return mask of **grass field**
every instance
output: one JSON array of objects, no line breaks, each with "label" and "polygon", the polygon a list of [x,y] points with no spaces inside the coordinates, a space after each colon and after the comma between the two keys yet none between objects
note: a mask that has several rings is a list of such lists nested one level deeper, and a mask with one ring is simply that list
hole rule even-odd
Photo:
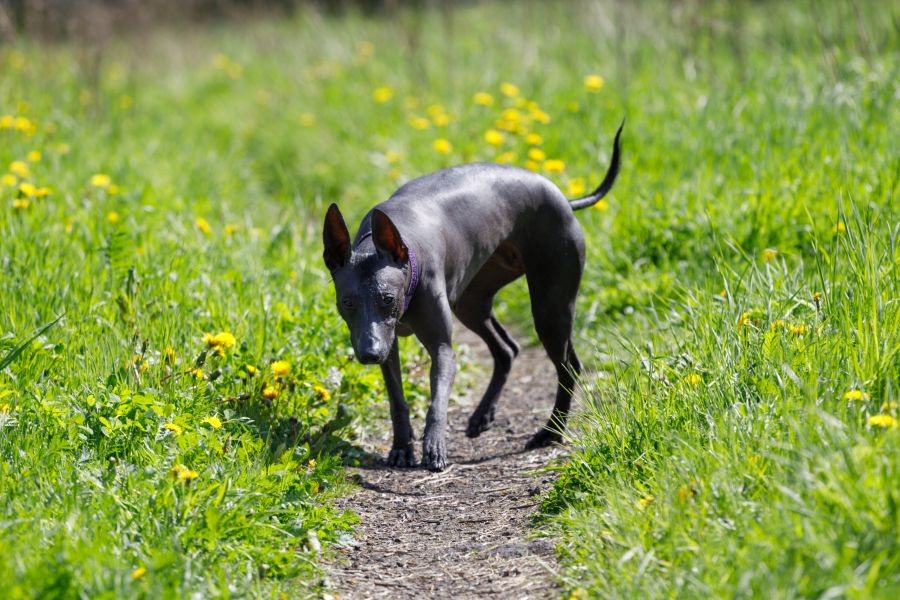
[{"label": "grass field", "polygon": [[[572,452],[535,520],[539,530],[558,536],[565,593],[577,597],[896,597],[900,592],[900,427],[900,305],[897,184],[900,170],[899,10],[875,1],[812,2],[486,3],[448,11],[403,11],[394,19],[323,16],[303,10],[293,18],[134,33],[98,46],[21,41],[0,53],[0,597],[266,596],[312,594],[320,583],[319,553],[352,532],[354,517],[330,506],[347,488],[341,465],[368,457],[353,439],[388,413],[379,371],[354,364],[321,257],[320,226],[325,206],[336,200],[352,224],[404,180],[447,165],[476,160],[508,162],[546,173],[573,197],[596,184],[605,169],[615,127],[626,117],[622,174],[609,200],[579,216],[588,236],[587,268],[579,301],[577,348],[591,375],[583,381],[588,407],[572,431]],[[526,286],[515,283],[503,296],[501,316],[520,332],[531,332]],[[406,384],[415,410],[424,409],[428,385],[419,368]],[[420,365],[423,354],[412,342],[402,348],[406,364]]]}]

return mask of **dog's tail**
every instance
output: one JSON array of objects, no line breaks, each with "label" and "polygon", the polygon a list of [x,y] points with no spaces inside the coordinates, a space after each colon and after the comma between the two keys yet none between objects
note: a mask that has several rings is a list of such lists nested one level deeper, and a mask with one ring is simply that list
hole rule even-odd
[{"label": "dog's tail", "polygon": [[589,207],[595,204],[605,196],[612,188],[618,174],[620,163],[620,136],[625,123],[624,118],[614,138],[613,153],[610,165],[606,174],[603,180],[596,190],[590,194],[570,201],[570,205],[573,211]]}]

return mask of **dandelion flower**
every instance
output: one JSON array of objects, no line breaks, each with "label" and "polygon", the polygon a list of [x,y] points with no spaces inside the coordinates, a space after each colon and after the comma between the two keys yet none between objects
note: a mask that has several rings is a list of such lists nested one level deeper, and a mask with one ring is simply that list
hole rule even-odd
[{"label": "dandelion flower", "polygon": [[204,234],[208,235],[212,232],[212,228],[209,222],[205,218],[201,217],[196,217],[195,224],[196,228]]},{"label": "dandelion flower", "polygon": [[487,143],[494,146],[497,146],[503,143],[504,139],[504,135],[500,132],[495,129],[487,129],[484,134],[484,138]]},{"label": "dandelion flower", "polygon": [[0,185],[7,187],[12,187],[17,184],[18,180],[14,175],[10,174],[5,174],[2,176],[0,176]]},{"label": "dandelion flower", "polygon": [[39,150],[32,150],[27,154],[26,159],[30,162],[40,162],[42,155]]},{"label": "dandelion flower", "polygon": [[132,572],[131,576],[133,580],[140,580],[147,574],[147,569],[142,566],[137,568]]},{"label": "dandelion flower", "polygon": [[895,427],[897,426],[897,420],[890,415],[873,415],[868,418],[868,425],[871,427],[880,427],[884,428]]},{"label": "dandelion flower", "polygon": [[188,468],[184,465],[179,463],[173,466],[169,473],[180,482],[188,482],[198,477],[199,473],[196,471]]},{"label": "dandelion flower", "polygon": [[26,162],[17,160],[12,162],[9,167],[9,171],[14,174],[21,178],[26,178],[30,177],[30,168]]},{"label": "dandelion flower", "polygon": [[497,162],[501,164],[509,164],[515,162],[516,158],[516,154],[511,151],[506,151],[497,156]]},{"label": "dandelion flower", "polygon": [[329,392],[324,387],[317,385],[313,386],[313,391],[322,399],[326,401],[330,400],[331,396]]},{"label": "dandelion flower", "polygon": [[596,211],[605,212],[609,209],[609,205],[608,201],[604,199],[601,199],[595,203],[593,207]]},{"label": "dandelion flower", "polygon": [[692,373],[687,375],[684,379],[685,382],[692,386],[696,386],[702,381],[702,377],[696,373]]},{"label": "dandelion flower", "polygon": [[382,86],[377,88],[373,91],[372,96],[374,101],[380,103],[385,103],[390,101],[394,96],[394,91],[391,87],[387,86]]},{"label": "dandelion flower", "polygon": [[540,164],[532,160],[526,160],[524,164],[525,168],[531,171],[535,171],[539,170],[540,166]]},{"label": "dandelion flower", "polygon": [[0,129],[12,129],[14,126],[14,117],[11,115],[4,115],[0,117]]},{"label": "dandelion flower", "polygon": [[223,233],[227,236],[231,236],[236,232],[238,228],[237,225],[233,224],[226,224],[223,228]]},{"label": "dandelion flower", "polygon": [[222,427],[222,422],[217,416],[213,415],[214,416],[209,416],[203,419],[202,423],[208,424],[212,429],[218,429]]},{"label": "dandelion flower", "polygon": [[801,336],[807,333],[809,329],[806,325],[802,324],[793,324],[789,325],[788,329],[793,335]]},{"label": "dandelion flower", "polygon": [[565,165],[563,161],[558,159],[550,159],[545,161],[543,166],[544,170],[549,173],[560,174],[565,170]]},{"label": "dandelion flower", "polygon": [[37,187],[29,182],[24,182],[20,184],[19,189],[20,194],[29,197],[35,197],[37,194]]},{"label": "dandelion flower", "polygon": [[108,175],[104,174],[94,174],[90,179],[90,185],[97,188],[101,189],[105,189],[109,187],[111,183],[111,179]]},{"label": "dandelion flower", "polygon": [[538,148],[532,148],[528,150],[528,156],[530,160],[537,161],[542,161],[546,159],[546,153],[542,149]]},{"label": "dandelion flower", "polygon": [[183,434],[183,429],[180,425],[173,423],[167,423],[163,425],[163,429],[170,431],[176,436]]},{"label": "dandelion flower", "polygon": [[190,373],[194,378],[200,380],[204,379],[205,375],[204,375],[203,369],[198,367],[191,370]]},{"label": "dandelion flower", "polygon": [[585,76],[583,81],[585,89],[590,92],[597,92],[601,90],[604,85],[604,79],[600,75],[594,74],[590,74]]},{"label": "dandelion flower", "polygon": [[277,360],[272,363],[270,367],[272,374],[278,377],[283,377],[287,376],[290,372],[291,367],[287,361],[281,360]]},{"label": "dandelion flower", "polygon": [[433,143],[433,147],[435,151],[441,154],[448,154],[452,152],[453,148],[452,144],[447,140],[443,138],[438,138]]},{"label": "dandelion flower", "polygon": [[765,262],[770,262],[776,259],[778,255],[778,251],[773,248],[768,248],[762,251],[762,255]]},{"label": "dandelion flower", "polygon": [[49,196],[52,192],[51,188],[43,186],[36,189],[35,193],[35,197],[39,198],[43,198]]},{"label": "dandelion flower", "polygon": [[17,198],[13,200],[12,205],[13,209],[18,210],[22,210],[26,209],[30,206],[31,202],[27,199],[23,198]]},{"label": "dandelion flower", "polygon": [[655,498],[651,495],[646,495],[638,501],[638,507],[642,510],[654,502]]},{"label": "dandelion flower", "polygon": [[222,331],[224,332],[217,333],[213,338],[215,345],[219,347],[230,348],[234,346],[236,342],[236,339],[234,335],[227,331]]},{"label": "dandelion flower", "polygon": [[898,402],[894,401],[887,401],[882,404],[880,411],[896,410],[898,407]]},{"label": "dandelion flower", "polygon": [[271,385],[266,385],[262,392],[263,397],[270,400],[275,398],[278,396],[279,392],[277,388]]},{"label": "dandelion flower", "polygon": [[846,392],[843,396],[843,400],[848,401],[864,401],[869,399],[869,394],[861,390],[855,389]]},{"label": "dandelion flower", "polygon": [[514,84],[507,82],[505,82],[500,85],[500,90],[503,95],[512,98],[518,97],[520,95],[520,91],[518,87]]},{"label": "dandelion flower", "polygon": [[492,95],[483,91],[481,91],[474,94],[473,99],[474,104],[481,106],[489,107],[494,104],[494,99]]},{"label": "dandelion flower", "polygon": [[409,123],[414,129],[421,130],[427,129],[432,124],[429,120],[423,117],[414,117],[409,120]]},{"label": "dandelion flower", "polygon": [[530,133],[525,136],[525,140],[526,144],[530,145],[535,146],[541,145],[543,142],[543,138],[540,134],[536,133]]},{"label": "dandelion flower", "polygon": [[540,109],[535,109],[531,111],[531,115],[534,120],[542,124],[546,124],[550,123],[551,119],[549,114]]},{"label": "dandelion flower", "polygon": [[832,228],[832,233],[837,234],[846,233],[846,224],[842,221],[838,221]]},{"label": "dandelion flower", "polygon": [[244,365],[243,370],[251,377],[253,377],[258,371],[257,367],[256,366],[247,364],[248,365]]},{"label": "dandelion flower", "polygon": [[581,196],[585,193],[586,189],[585,182],[583,178],[575,178],[570,180],[567,187],[568,193],[571,196]]},{"label": "dandelion flower", "polygon": [[121,221],[121,217],[119,213],[115,211],[111,211],[106,214],[106,220],[109,224],[113,225],[117,224]]}]

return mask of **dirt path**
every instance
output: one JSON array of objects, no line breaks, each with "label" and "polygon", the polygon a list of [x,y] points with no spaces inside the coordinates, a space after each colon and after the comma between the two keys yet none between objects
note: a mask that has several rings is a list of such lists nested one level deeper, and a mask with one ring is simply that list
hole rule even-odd
[{"label": "dirt path", "polygon": [[[529,518],[535,510],[539,495],[550,483],[549,476],[534,473],[564,451],[558,448],[524,452],[525,441],[547,420],[553,401],[555,374],[541,347],[524,348],[514,364],[512,374],[498,406],[494,428],[473,441],[464,435],[467,420],[489,378],[490,355],[481,341],[457,323],[456,336],[486,368],[466,397],[450,403],[448,447],[450,467],[442,473],[414,470],[389,469],[382,466],[357,469],[354,475],[362,489],[342,500],[341,506],[361,516],[355,546],[341,550],[339,559],[329,569],[335,596],[346,599],[369,598],[553,598],[559,593],[553,581],[554,559],[553,544],[547,540],[529,540]],[[367,449],[385,455],[390,446],[389,423],[384,423],[385,433],[363,441]],[[414,421],[415,432],[420,436],[423,423]]]}]

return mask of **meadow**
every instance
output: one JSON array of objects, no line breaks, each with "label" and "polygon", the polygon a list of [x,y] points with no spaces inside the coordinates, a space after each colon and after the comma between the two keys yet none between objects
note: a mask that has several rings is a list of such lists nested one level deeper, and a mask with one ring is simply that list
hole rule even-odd
[{"label": "meadow", "polygon": [[[535,532],[557,541],[564,594],[573,597],[896,597],[900,592],[900,430],[897,426],[900,376],[900,293],[897,186],[900,175],[899,9],[870,1],[810,2],[485,2],[448,10],[404,9],[392,18],[300,11],[289,19],[262,15],[236,23],[173,25],[96,42],[19,40],[0,51],[0,597],[305,596],[320,590],[322,556],[353,535],[354,516],[332,506],[350,488],[344,466],[375,459],[359,434],[385,424],[388,414],[380,372],[355,363],[320,254],[324,208],[337,201],[351,225],[404,181],[444,166],[478,160],[512,163],[547,175],[572,197],[594,187],[606,169],[613,134],[624,117],[622,173],[609,199],[579,216],[588,238],[587,266],[578,305],[577,347],[588,372],[581,389],[584,407],[570,433],[571,456],[552,467],[558,478],[534,517]],[[420,414],[428,401],[423,352],[412,341],[402,346],[407,396]],[[518,282],[502,293],[501,318],[525,340],[532,334],[526,286]]]}]

